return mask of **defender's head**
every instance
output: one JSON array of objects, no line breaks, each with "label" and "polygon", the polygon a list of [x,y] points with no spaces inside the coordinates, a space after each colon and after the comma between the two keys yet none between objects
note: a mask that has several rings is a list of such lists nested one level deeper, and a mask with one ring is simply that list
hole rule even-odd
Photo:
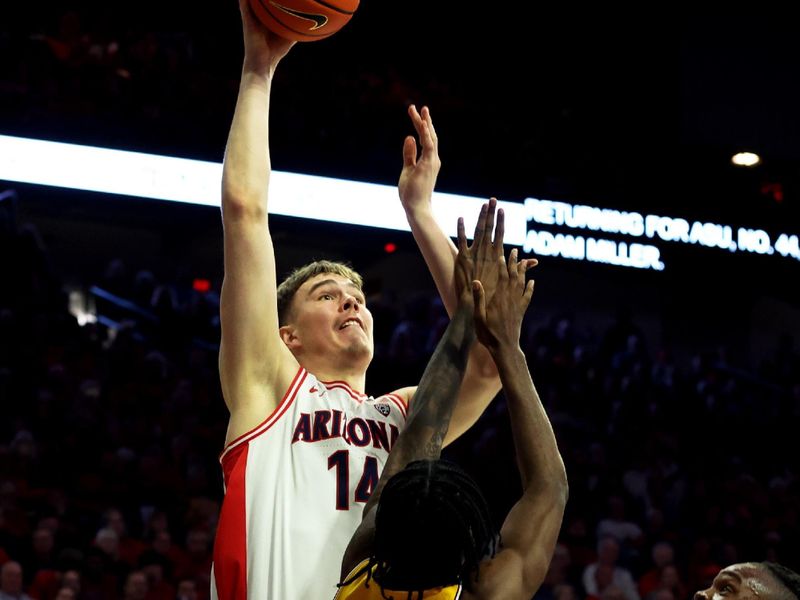
[{"label": "defender's head", "polygon": [[708,589],[696,592],[693,600],[800,600],[800,575],[793,571],[779,564],[770,562],[759,563],[741,563],[728,566],[719,572]]},{"label": "defender's head", "polygon": [[306,357],[344,356],[349,361],[365,362],[365,369],[373,355],[373,325],[372,316],[365,304],[361,276],[347,265],[325,260],[311,263],[295,270],[279,286],[277,292],[278,312],[281,338],[298,359]]},{"label": "defender's head", "polygon": [[498,536],[493,524],[488,506],[477,485],[468,474],[454,464],[441,460],[431,461],[414,461],[388,481],[382,493],[376,513],[374,553],[369,565],[376,565],[375,579],[384,589],[399,590],[418,590],[461,583],[468,587],[480,561],[487,555],[494,555]]}]

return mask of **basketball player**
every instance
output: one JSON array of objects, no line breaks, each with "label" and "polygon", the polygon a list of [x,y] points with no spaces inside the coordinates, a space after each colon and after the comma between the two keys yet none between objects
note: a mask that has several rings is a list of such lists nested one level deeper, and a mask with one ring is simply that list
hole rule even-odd
[{"label": "basketball player", "polygon": [[784,566],[773,562],[736,563],[721,570],[708,589],[696,592],[693,600],[800,600],[800,575]]},{"label": "basketball player", "polygon": [[[551,426],[531,379],[519,342],[521,321],[532,296],[533,282],[525,283],[525,266],[513,250],[506,267],[501,244],[496,243],[499,280],[491,300],[479,281],[469,282],[472,248],[467,247],[462,222],[459,222],[459,250],[454,275],[459,303],[448,330],[421,380],[416,402],[364,512],[364,518],[348,546],[342,564],[342,580],[336,600],[427,599],[531,599],[545,577],[561,524],[567,497],[567,476]],[[449,348],[455,339],[469,340],[466,334],[455,336],[473,311],[476,335],[495,359],[506,395],[524,494],[507,515],[499,537],[493,527],[486,503],[475,483],[464,471],[438,459],[455,400],[464,349]]]},{"label": "basketball player", "polygon": [[[299,269],[276,289],[275,259],[268,224],[267,190],[269,182],[268,121],[271,84],[276,67],[293,44],[269,33],[252,16],[247,0],[240,0],[245,52],[240,88],[224,160],[222,191],[225,278],[221,295],[222,336],[219,361],[223,395],[231,416],[221,460],[226,491],[216,536],[212,572],[212,597],[225,599],[309,600],[331,597],[335,591],[342,555],[402,426],[416,389],[410,386],[376,398],[365,395],[365,373],[373,352],[372,317],[364,302],[360,276],[343,264],[321,261]],[[483,374],[470,357],[448,438],[453,440],[477,419],[498,389],[496,380]],[[486,209],[487,221],[494,221],[495,203]],[[420,175],[408,174],[412,184]]]}]

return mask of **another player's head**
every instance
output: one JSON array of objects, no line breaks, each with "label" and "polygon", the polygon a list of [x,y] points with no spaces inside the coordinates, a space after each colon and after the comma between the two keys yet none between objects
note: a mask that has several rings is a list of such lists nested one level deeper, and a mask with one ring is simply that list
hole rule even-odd
[{"label": "another player's head", "polygon": [[323,260],[313,262],[295,270],[281,283],[277,290],[278,313],[281,337],[299,360],[309,356],[346,356],[349,360],[365,362],[364,367],[370,362],[373,351],[373,328],[372,315],[366,307],[361,276],[347,265],[337,262]]},{"label": "another player's head", "polygon": [[719,572],[708,589],[696,592],[693,600],[717,600],[723,597],[727,600],[800,600],[800,575],[793,571],[779,564],[770,562],[741,563],[728,566]]},{"label": "another player's head", "polygon": [[388,481],[381,494],[376,514],[374,552],[368,567],[376,566],[374,578],[383,588],[393,590],[420,590],[462,583],[467,586],[480,561],[488,555],[494,555],[498,535],[493,525],[487,503],[473,479],[456,465],[442,460],[412,462]]}]

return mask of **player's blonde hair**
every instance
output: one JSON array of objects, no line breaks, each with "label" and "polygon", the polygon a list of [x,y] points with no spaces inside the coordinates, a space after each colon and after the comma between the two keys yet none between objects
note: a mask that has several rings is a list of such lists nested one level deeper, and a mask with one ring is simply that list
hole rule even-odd
[{"label": "player's blonde hair", "polygon": [[297,291],[305,282],[319,274],[335,274],[346,278],[353,282],[360,290],[363,286],[363,280],[362,276],[345,263],[326,260],[318,260],[297,268],[289,274],[277,288],[277,298],[279,325],[283,326],[287,323],[291,315],[291,308],[293,299]]}]

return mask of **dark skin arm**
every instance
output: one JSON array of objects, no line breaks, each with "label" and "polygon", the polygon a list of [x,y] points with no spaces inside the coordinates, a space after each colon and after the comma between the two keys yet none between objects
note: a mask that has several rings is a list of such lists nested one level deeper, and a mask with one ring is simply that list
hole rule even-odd
[{"label": "dark skin arm", "polygon": [[517,251],[512,251],[506,272],[502,273],[492,300],[487,300],[480,282],[474,283],[476,336],[489,350],[496,362],[506,396],[523,491],[522,496],[510,511],[501,529],[502,548],[494,558],[481,563],[471,591],[464,595],[465,600],[500,600],[532,597],[543,581],[558,537],[568,493],[566,472],[551,425],[534,386],[519,340],[522,318],[533,294],[533,281],[525,282],[525,268],[517,259]]},{"label": "dark skin arm", "polygon": [[[457,308],[422,377],[406,425],[391,452],[378,483],[364,509],[364,516],[345,553],[342,564],[342,578],[346,577],[360,562],[371,555],[376,508],[386,482],[409,463],[416,460],[439,459],[471,348],[475,337],[474,331],[472,281],[481,276],[491,280],[504,264],[502,252],[503,212],[498,213],[497,233],[492,241],[494,214],[488,205],[483,205],[472,245],[467,247],[463,219],[459,219],[458,230],[459,253],[456,259],[454,278],[458,297]],[[486,251],[487,244],[491,251]]]}]

